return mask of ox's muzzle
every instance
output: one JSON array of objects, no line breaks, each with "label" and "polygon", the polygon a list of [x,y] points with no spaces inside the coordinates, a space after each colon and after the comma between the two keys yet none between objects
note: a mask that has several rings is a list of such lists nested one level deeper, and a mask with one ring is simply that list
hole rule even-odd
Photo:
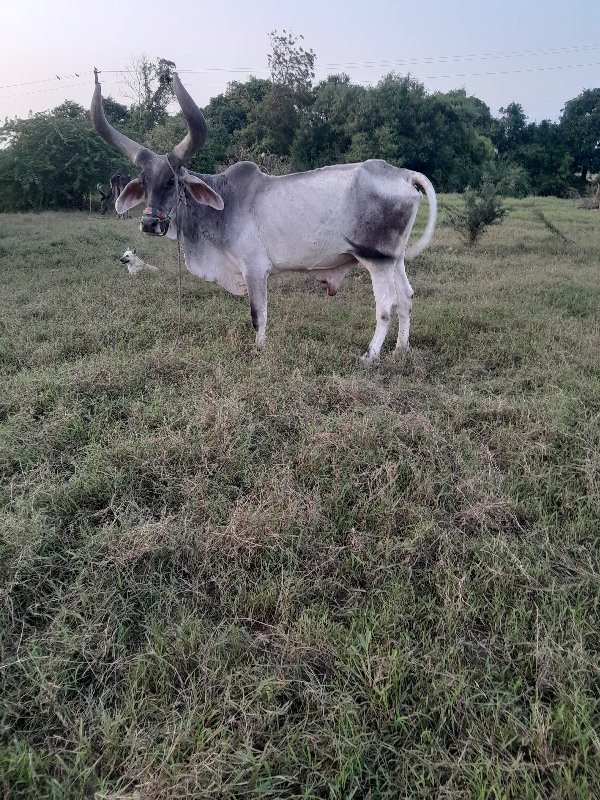
[{"label": "ox's muzzle", "polygon": [[140,230],[144,233],[152,235],[164,236],[168,230],[170,222],[170,216],[158,208],[146,207],[141,218],[140,225]]}]

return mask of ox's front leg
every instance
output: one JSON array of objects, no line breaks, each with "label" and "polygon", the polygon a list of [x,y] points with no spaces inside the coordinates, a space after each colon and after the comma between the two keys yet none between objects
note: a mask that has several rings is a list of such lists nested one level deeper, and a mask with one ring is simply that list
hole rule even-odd
[{"label": "ox's front leg", "polygon": [[396,345],[396,350],[409,351],[410,316],[412,308],[412,300],[414,293],[413,289],[407,277],[403,259],[397,262],[394,273],[394,280],[397,299],[397,309],[399,320],[399,324],[398,335]]},{"label": "ox's front leg", "polygon": [[390,323],[390,319],[397,302],[394,280],[394,269],[393,264],[372,264],[365,264],[370,272],[375,300],[376,310],[376,326],[374,334],[366,353],[361,357],[364,362],[369,363],[377,359],[386,336]]},{"label": "ox's front leg", "polygon": [[245,274],[246,283],[250,304],[252,324],[256,333],[256,345],[259,349],[263,349],[266,341],[267,307],[267,287],[268,271],[252,269]]}]

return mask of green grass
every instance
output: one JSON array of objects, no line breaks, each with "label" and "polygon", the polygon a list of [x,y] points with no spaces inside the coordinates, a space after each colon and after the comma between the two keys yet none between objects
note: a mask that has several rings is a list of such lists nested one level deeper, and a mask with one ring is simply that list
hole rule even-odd
[{"label": "green grass", "polygon": [[[416,293],[409,355],[393,355],[394,330],[378,364],[366,368],[358,362],[375,326],[369,278],[356,271],[333,299],[306,277],[271,281],[267,349],[256,355],[247,302],[187,274],[183,278],[182,337],[176,344],[177,296],[174,244],[137,237],[137,218],[122,222],[72,213],[0,216],[0,612],[0,793],[9,798],[133,800],[191,798],[442,798],[587,800],[600,796],[599,581],[600,230],[595,213],[578,210],[573,202],[546,199],[534,202],[576,245],[563,244],[533,216],[530,201],[514,201],[511,215],[468,251],[441,225],[430,249],[408,269]],[[130,277],[116,259],[134,244],[161,272]]]}]

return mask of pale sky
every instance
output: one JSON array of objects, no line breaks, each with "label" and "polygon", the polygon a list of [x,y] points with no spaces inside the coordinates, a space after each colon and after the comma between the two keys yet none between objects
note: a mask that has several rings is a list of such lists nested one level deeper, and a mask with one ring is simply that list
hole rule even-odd
[{"label": "pale sky", "polygon": [[118,70],[127,68],[134,56],[144,53],[152,60],[162,56],[177,63],[182,79],[198,103],[204,106],[210,97],[224,91],[229,80],[245,80],[250,74],[267,78],[268,33],[275,28],[303,34],[305,46],[316,51],[316,80],[345,70],[356,83],[375,82],[392,69],[419,78],[430,92],[462,87],[488,104],[493,112],[513,101],[520,102],[531,120],[557,119],[565,102],[587,88],[600,87],[600,0],[461,0],[360,0],[320,0],[244,2],[240,0],[176,0],[148,3],[97,0],[77,4],[63,0],[16,0],[3,4],[0,20],[0,119],[51,109],[68,98],[89,107],[93,88],[92,66],[102,70],[103,94],[129,104]]}]

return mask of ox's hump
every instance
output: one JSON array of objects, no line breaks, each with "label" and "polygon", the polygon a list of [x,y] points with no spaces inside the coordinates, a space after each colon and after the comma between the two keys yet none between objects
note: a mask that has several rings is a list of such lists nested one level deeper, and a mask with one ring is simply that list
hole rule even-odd
[{"label": "ox's hump", "polygon": [[260,174],[260,169],[254,162],[248,161],[240,161],[229,167],[223,174],[225,176],[236,181],[240,181],[247,180],[259,174]]}]

